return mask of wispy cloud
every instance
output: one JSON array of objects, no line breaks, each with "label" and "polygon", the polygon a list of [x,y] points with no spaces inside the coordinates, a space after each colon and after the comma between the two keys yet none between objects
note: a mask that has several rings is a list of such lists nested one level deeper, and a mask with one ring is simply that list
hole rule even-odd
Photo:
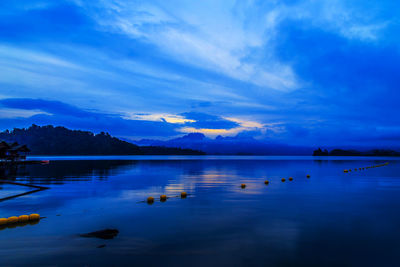
[{"label": "wispy cloud", "polygon": [[197,122],[194,120],[188,119],[182,116],[178,115],[171,114],[167,114],[163,113],[165,114],[125,114],[124,118],[132,120],[156,121],[164,121],[169,123],[178,124],[183,124],[189,122]]},{"label": "wispy cloud", "polygon": [[23,118],[27,118],[32,117],[32,116],[41,114],[44,115],[51,115],[51,114],[38,109],[29,110],[21,109],[1,108],[0,106],[0,119],[10,119]]},{"label": "wispy cloud", "polygon": [[382,32],[389,23],[385,19],[377,19],[375,16],[375,10],[372,6],[368,7],[360,5],[356,5],[349,1],[337,0],[328,1],[308,0],[306,1],[301,1],[296,5],[281,9],[287,18],[298,20],[307,21],[315,27],[320,28],[326,31],[336,32],[345,37],[351,39],[357,39],[363,41],[371,41],[376,40],[380,37]]},{"label": "wispy cloud", "polygon": [[[187,64],[224,74],[235,79],[248,82],[259,86],[277,90],[288,91],[296,89],[299,85],[298,81],[290,66],[278,61],[272,54],[273,47],[268,42],[274,32],[276,14],[273,10],[263,15],[257,20],[250,20],[251,14],[242,14],[238,17],[235,11],[236,5],[235,1],[222,1],[218,4],[214,1],[206,1],[186,3],[182,2],[176,4],[172,10],[167,7],[173,3],[155,2],[151,3],[145,2],[138,2],[132,3],[121,1],[102,1],[93,13],[93,3],[79,2],[93,17],[104,31],[110,31],[124,34],[132,38],[144,40],[156,46],[167,55]],[[255,50],[264,59],[268,57],[267,62],[252,56]]]}]

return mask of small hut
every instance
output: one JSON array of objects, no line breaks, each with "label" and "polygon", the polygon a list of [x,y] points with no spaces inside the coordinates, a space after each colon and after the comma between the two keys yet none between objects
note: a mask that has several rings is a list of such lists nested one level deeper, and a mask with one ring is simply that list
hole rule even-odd
[{"label": "small hut", "polygon": [[3,161],[11,161],[13,162],[18,161],[22,161],[26,160],[26,156],[30,151],[30,149],[25,145],[20,145],[16,142],[10,144],[3,141],[3,142],[0,143],[0,160]]}]

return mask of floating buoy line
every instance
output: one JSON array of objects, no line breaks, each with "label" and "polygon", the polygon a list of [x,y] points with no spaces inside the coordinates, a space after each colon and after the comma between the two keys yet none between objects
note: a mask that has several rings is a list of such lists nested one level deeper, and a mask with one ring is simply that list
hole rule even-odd
[{"label": "floating buoy line", "polygon": [[[179,197],[183,199],[187,197],[189,195],[185,192],[181,192],[181,194],[177,196],[173,196],[161,195],[159,199],[160,202],[164,202],[168,200],[166,199],[173,198],[177,198]],[[362,167],[354,168],[354,171],[361,171],[367,169],[380,167],[387,166],[390,162],[386,162],[381,164],[365,167]],[[152,204],[155,202],[155,198],[151,196],[149,197],[148,197],[146,201],[140,201],[137,203],[143,203],[147,202],[148,204]],[[241,189],[246,189],[247,185],[243,183],[239,185]],[[264,184],[269,186],[270,182],[270,181],[265,179]],[[347,173],[352,171],[352,169],[345,169],[344,172]],[[311,179],[311,175],[307,173],[306,177],[307,179]],[[288,178],[289,182],[294,180],[293,176]],[[286,182],[286,178],[281,178],[281,182]]]},{"label": "floating buoy line", "polygon": [[151,205],[157,201],[162,202],[166,202],[168,199],[173,198],[179,198],[183,199],[187,198],[190,194],[187,194],[189,193],[183,191],[183,192],[180,193],[180,195],[168,196],[164,194],[159,196],[159,198],[158,199],[154,198],[156,197],[150,196],[144,201],[139,201],[136,203],[146,203]]},{"label": "floating buoy line", "polygon": [[10,216],[12,217],[4,218],[0,218],[0,229],[2,229],[7,228],[5,227],[12,228],[18,226],[23,226],[29,224],[35,224],[39,222],[41,218],[39,214],[30,214],[31,215]]},{"label": "floating buoy line", "polygon": [[[188,194],[184,191],[179,194],[181,195],[170,196],[164,195],[166,194],[160,195],[159,200],[161,202],[165,202],[170,198],[179,198],[184,199],[190,194]],[[150,205],[153,204],[156,200],[156,198],[152,196],[150,196],[144,201],[139,201],[136,203],[146,203]],[[247,185],[243,183],[239,185],[241,189],[245,189],[247,186]],[[270,181],[269,180],[265,180],[264,183],[265,185],[269,185],[270,183]],[[293,181],[294,180],[293,177],[289,177],[288,179],[289,181]],[[287,181],[286,180],[284,177],[280,180],[283,182]],[[308,174],[308,175],[305,176],[308,178],[312,177]]]},{"label": "floating buoy line", "polygon": [[[364,167],[354,168],[354,171],[360,171],[374,168],[383,167],[389,165],[389,162],[386,162],[381,164],[370,166]],[[344,173],[348,173],[352,171],[351,167],[350,169],[344,169],[343,171]]]}]

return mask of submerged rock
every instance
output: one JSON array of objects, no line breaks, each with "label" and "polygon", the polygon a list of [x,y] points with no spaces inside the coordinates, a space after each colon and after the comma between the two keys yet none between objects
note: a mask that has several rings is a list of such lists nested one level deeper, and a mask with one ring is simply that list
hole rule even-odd
[{"label": "submerged rock", "polygon": [[116,229],[103,229],[105,230],[101,230],[84,234],[80,234],[81,237],[93,238],[108,239],[112,239],[116,236],[118,235],[119,231]]}]

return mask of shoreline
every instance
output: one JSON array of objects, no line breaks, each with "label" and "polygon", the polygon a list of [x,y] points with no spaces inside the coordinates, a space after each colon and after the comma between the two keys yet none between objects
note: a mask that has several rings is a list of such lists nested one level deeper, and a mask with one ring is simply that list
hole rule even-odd
[{"label": "shoreline", "polygon": [[28,160],[34,160],[38,161],[45,160],[55,161],[64,160],[134,160],[132,161],[139,160],[312,160],[316,161],[347,160],[400,160],[400,157],[369,156],[276,156],[232,155],[139,155],[123,156],[119,155],[85,156],[78,155],[72,156],[73,155],[63,156],[47,156],[28,156]]}]

